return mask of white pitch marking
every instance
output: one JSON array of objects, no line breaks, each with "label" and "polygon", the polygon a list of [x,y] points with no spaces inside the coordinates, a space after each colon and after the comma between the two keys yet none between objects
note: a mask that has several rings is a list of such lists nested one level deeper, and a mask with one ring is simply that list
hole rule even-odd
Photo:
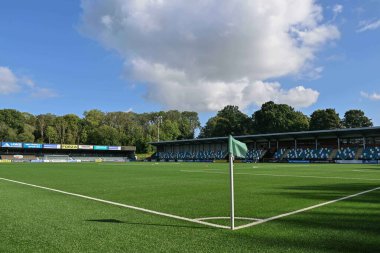
[{"label": "white pitch marking", "polygon": [[312,206],[294,211],[287,213],[275,216],[265,219],[251,223],[239,226],[234,229],[236,230],[249,227],[250,227],[267,222],[278,219],[295,214],[297,214],[303,212],[320,207],[340,201],[352,198],[371,192],[375,191],[380,189],[380,187],[378,187],[365,191],[361,192],[351,195],[337,199],[326,202]]},{"label": "white pitch marking", "polygon": [[[245,173],[241,173],[237,172],[233,174],[237,174],[242,175],[263,176],[280,177],[286,177],[305,178],[309,178],[328,179],[333,179],[352,180],[356,180],[375,181],[380,181],[380,179],[359,178],[355,178],[335,177],[330,177],[312,176],[292,175],[282,174],[284,175],[272,174],[263,174]],[[180,170],[181,172],[194,173],[200,173],[219,174],[227,174],[229,173],[221,172],[202,171],[184,170]]]},{"label": "white pitch marking", "polygon": [[[120,163],[116,164],[112,163],[98,163],[99,166],[105,166],[103,165],[110,166],[129,166],[127,167],[132,166],[145,166],[148,164],[132,164],[127,162],[125,163]],[[159,163],[153,163],[150,165],[156,165]]]},{"label": "white pitch marking", "polygon": [[359,170],[351,170],[357,172],[361,172],[368,173],[366,172],[371,173],[380,173],[380,171],[373,171]]},{"label": "white pitch marking", "polygon": [[100,202],[109,204],[122,207],[140,211],[147,213],[163,216],[179,220],[187,221],[189,222],[196,223],[208,226],[219,228],[229,229],[229,227],[206,222],[194,219],[179,216],[165,213],[147,209],[129,205],[127,205],[115,202],[105,200],[88,196],[83,195],[59,190],[42,186],[40,186],[23,182],[13,180],[4,178],[0,178],[0,180],[2,180],[15,183],[33,187],[47,190],[64,194],[82,198]]},{"label": "white pitch marking", "polygon": [[[198,218],[194,220],[198,220],[201,221],[208,220],[214,220],[227,219],[231,219],[231,217],[207,217],[203,218]],[[259,221],[263,219],[252,218],[244,217],[235,217],[236,220],[242,220]]]}]

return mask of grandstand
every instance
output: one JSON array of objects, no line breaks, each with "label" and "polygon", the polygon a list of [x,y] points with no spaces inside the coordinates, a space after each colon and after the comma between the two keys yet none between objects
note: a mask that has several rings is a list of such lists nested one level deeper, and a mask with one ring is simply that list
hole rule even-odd
[{"label": "grandstand", "polygon": [[[358,162],[377,162],[380,158],[380,127],[341,129],[315,131],[295,132],[253,135],[237,136],[235,138],[246,143],[249,149],[246,158],[241,160],[248,162],[258,161],[279,162],[340,162],[345,161]],[[227,160],[227,137],[211,138],[156,142],[150,143],[157,147],[157,151],[152,157],[153,160],[164,161],[201,161],[206,162],[220,160]]]},{"label": "grandstand", "polygon": [[50,144],[28,143],[0,142],[0,162],[103,162],[124,162],[136,159],[135,156],[136,147],[132,146],[115,146],[93,145],[83,145],[61,144]]}]

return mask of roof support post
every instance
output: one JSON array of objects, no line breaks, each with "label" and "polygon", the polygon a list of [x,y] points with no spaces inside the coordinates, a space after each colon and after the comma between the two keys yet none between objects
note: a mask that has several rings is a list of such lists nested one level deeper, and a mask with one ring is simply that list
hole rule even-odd
[{"label": "roof support post", "polygon": [[339,151],[341,147],[340,146],[340,138],[338,136],[337,141],[338,145],[338,149]]}]

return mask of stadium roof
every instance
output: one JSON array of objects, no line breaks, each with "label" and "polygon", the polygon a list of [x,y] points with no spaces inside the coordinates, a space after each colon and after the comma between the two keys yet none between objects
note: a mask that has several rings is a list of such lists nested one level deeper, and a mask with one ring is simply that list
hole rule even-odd
[{"label": "stadium roof", "polygon": [[[254,135],[234,136],[234,138],[241,140],[245,142],[264,141],[282,141],[298,139],[312,139],[347,138],[375,137],[380,137],[380,127],[367,127],[365,128],[354,128],[338,129],[326,130],[310,131],[292,132],[280,133],[260,134]],[[197,139],[177,140],[169,141],[153,142],[149,143],[156,146],[171,144],[190,144],[213,143],[217,143],[226,142],[228,137],[217,137],[213,138],[201,138]]]}]

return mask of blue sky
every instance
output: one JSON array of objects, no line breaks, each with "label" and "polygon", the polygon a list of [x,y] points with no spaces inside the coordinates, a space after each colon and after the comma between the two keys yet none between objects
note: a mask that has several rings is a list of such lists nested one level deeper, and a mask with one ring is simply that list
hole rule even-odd
[{"label": "blue sky", "polygon": [[164,109],[195,110],[199,112],[203,123],[219,109],[228,104],[237,104],[250,116],[264,102],[268,100],[290,104],[308,115],[316,109],[336,108],[341,117],[347,109],[363,109],[376,125],[380,125],[380,1],[322,1],[302,0],[294,5],[269,0],[252,3],[246,0],[235,1],[238,5],[221,4],[217,1],[209,1],[207,6],[202,1],[191,4],[161,0],[119,1],[114,0],[56,1],[41,0],[29,1],[2,1],[0,8],[0,92],[1,108],[12,108],[36,114],[51,112],[59,115],[70,113],[81,115],[86,110],[97,108],[104,111],[122,111],[149,112]]}]

